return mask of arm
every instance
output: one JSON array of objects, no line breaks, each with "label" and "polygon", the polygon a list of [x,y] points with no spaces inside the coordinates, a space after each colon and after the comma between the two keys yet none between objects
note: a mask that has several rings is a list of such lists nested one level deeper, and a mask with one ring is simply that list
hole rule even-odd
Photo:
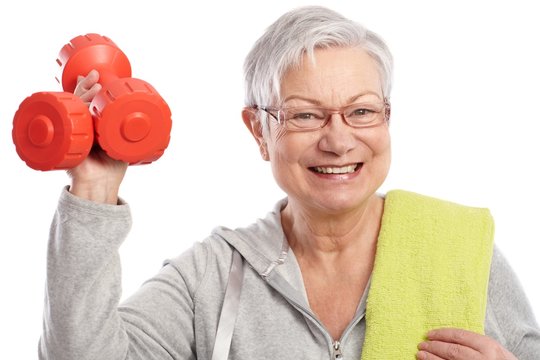
[{"label": "arm", "polygon": [[540,329],[534,315],[524,290],[520,282],[515,273],[501,252],[495,249],[492,262],[488,302],[488,307],[487,311],[491,314],[492,324],[488,327],[492,329],[488,335],[494,338],[500,339],[501,343],[520,360],[538,359],[540,352]]},{"label": "arm", "polygon": [[52,223],[47,258],[47,274],[44,315],[44,327],[39,348],[40,359],[60,360],[75,359],[126,359],[128,339],[120,320],[115,310],[121,294],[120,285],[120,263],[117,249],[128,233],[131,222],[128,205],[103,205],[76,198],[65,190],[61,196],[58,208]]},{"label": "arm", "polygon": [[[128,165],[112,159],[98,149],[94,149],[91,155],[80,165],[69,171],[72,181],[71,186],[63,192],[51,227],[47,263],[47,275],[43,332],[39,346],[39,358],[43,360],[104,359],[110,360],[141,359],[194,359],[193,310],[193,290],[200,279],[196,264],[204,264],[206,259],[204,247],[200,246],[183,257],[185,269],[165,265],[157,276],[143,285],[140,291],[119,308],[118,304],[121,294],[121,269],[118,249],[128,234],[131,223],[129,207],[118,198],[118,191]],[[80,80],[75,92],[85,101],[90,101],[99,89],[98,74],[92,71],[87,77]]]},{"label": "arm", "polygon": [[175,261],[175,266],[167,263],[155,277],[144,283],[137,293],[118,306],[121,293],[121,279],[118,249],[129,232],[131,221],[128,205],[103,205],[78,198],[64,190],[52,224],[48,255],[46,294],[44,316],[44,329],[39,348],[39,358],[43,360],[92,360],[96,359],[119,360],[150,360],[195,359],[195,340],[193,322],[194,300],[197,288],[205,274],[208,252],[205,244],[197,244]]}]

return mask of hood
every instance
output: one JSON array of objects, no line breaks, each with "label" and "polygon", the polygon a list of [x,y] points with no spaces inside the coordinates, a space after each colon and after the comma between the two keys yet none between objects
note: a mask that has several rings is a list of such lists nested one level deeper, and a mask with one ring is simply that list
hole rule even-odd
[{"label": "hood", "polygon": [[263,218],[257,219],[257,221],[247,227],[232,229],[225,227],[218,227],[213,230],[212,234],[222,238],[240,253],[243,257],[261,276],[266,277],[279,265],[283,264],[288,257],[290,250],[281,223],[281,210],[287,205],[287,199],[285,198],[276,203],[273,209]]},{"label": "hood", "polygon": [[238,228],[233,230],[226,227],[218,227],[213,230],[212,235],[220,237],[240,253],[246,262],[261,276],[274,285],[274,280],[280,279],[279,282],[291,290],[290,287],[296,290],[296,297],[303,298],[305,304],[307,297],[304,286],[300,269],[294,253],[290,248],[282,228],[281,219],[281,211],[287,204],[287,197],[276,203],[273,209],[263,218],[258,220],[248,227]]}]

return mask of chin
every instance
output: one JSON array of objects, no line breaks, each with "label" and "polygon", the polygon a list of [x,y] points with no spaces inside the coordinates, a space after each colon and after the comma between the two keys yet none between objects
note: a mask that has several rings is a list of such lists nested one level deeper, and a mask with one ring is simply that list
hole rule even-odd
[{"label": "chin", "polygon": [[355,196],[351,196],[346,194],[335,194],[335,192],[332,196],[322,199],[318,199],[317,206],[320,210],[320,211],[328,213],[330,215],[336,215],[342,213],[347,213],[363,207],[371,197],[373,193],[366,194],[363,196],[360,194],[355,194]]}]

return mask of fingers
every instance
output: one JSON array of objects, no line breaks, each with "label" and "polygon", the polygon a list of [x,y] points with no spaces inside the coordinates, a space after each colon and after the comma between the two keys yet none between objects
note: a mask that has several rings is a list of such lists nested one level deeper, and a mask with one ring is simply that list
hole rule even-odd
[{"label": "fingers", "polygon": [[99,73],[95,70],[91,70],[86,77],[79,76],[77,81],[77,85],[74,91],[74,94],[82,99],[86,103],[90,103],[97,93],[101,90],[101,86],[98,82],[99,78]]},{"label": "fingers", "polygon": [[431,354],[425,351],[419,351],[416,356],[417,359],[420,360],[445,360],[445,359],[440,357],[433,354]]},{"label": "fingers", "polygon": [[436,360],[440,359],[457,360],[471,360],[482,359],[482,354],[471,348],[463,345],[438,341],[427,341],[418,345],[419,351],[416,357],[420,360]]},{"label": "fingers", "polygon": [[417,359],[424,360],[437,360],[441,359],[452,360],[471,360],[490,359],[494,360],[511,359],[517,360],[513,355],[496,341],[490,337],[462,329],[452,328],[443,328],[430,331],[427,335],[428,340],[419,344],[418,347]]},{"label": "fingers", "polygon": [[439,329],[431,330],[427,335],[428,340],[459,344],[475,349],[480,350],[485,343],[485,336],[469,331],[463,329],[449,328],[443,328]]}]

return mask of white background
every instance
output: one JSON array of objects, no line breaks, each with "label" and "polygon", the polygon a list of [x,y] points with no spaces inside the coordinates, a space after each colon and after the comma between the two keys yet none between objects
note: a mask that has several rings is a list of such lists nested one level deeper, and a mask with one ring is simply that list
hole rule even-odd
[{"label": "white background", "polygon": [[135,223],[128,239],[121,249],[125,295],[131,294],[143,281],[157,272],[165,258],[177,255],[208,234],[216,225],[245,226],[268,211],[283,194],[275,185],[268,164],[260,160],[257,148],[241,121],[240,112],[243,105],[242,63],[246,53],[266,27],[284,12],[299,5],[316,4],[329,6],[379,33],[387,41],[396,59],[392,118],[393,168],[381,191],[402,188],[474,206],[490,207],[496,221],[496,240],[520,278],[536,313],[540,313],[540,289],[538,282],[540,175],[538,164],[540,57],[538,40],[540,24],[533,1],[386,1],[382,0],[336,1],[178,1],[18,1],[3,1],[0,10],[1,65],[0,70],[0,155],[1,165],[0,276],[2,304],[0,308],[0,359],[35,359],[41,324],[47,239],[50,224],[62,186],[69,182],[64,171],[39,172],[29,169],[17,156],[11,138],[12,118],[22,99],[37,91],[58,91],[56,57],[61,47],[72,37],[94,31],[111,37],[130,58],[134,75],[151,83],[167,101],[173,113],[172,141],[164,156],[155,164],[130,168],[120,194],[130,202]]}]

